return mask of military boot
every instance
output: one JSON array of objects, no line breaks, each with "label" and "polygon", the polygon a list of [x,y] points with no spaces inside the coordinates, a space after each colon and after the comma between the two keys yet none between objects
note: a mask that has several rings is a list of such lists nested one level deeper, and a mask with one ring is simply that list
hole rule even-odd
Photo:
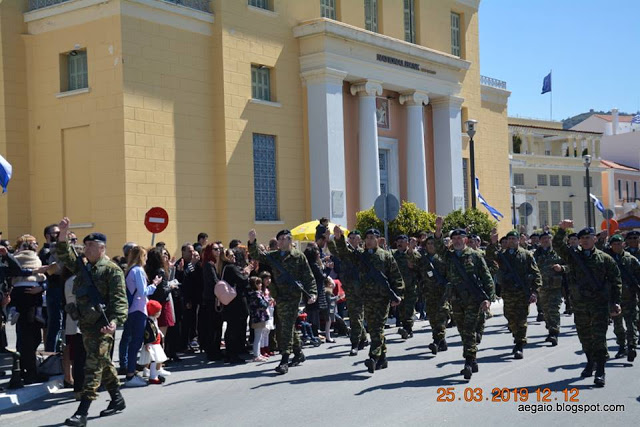
[{"label": "military boot", "polygon": [[437,343],[435,341],[430,344],[429,344],[428,348],[431,350],[432,354],[436,355],[438,352],[439,347]]},{"label": "military boot", "polygon": [[473,368],[472,369],[473,358],[468,356],[465,360],[465,364],[463,369],[461,371],[462,376],[463,374],[465,380],[470,380],[472,376]]},{"label": "military boot", "polygon": [[476,344],[480,344],[482,340],[483,336],[481,333],[477,332],[476,333]]},{"label": "military boot", "polygon": [[360,341],[358,346],[358,350],[362,350],[370,344],[368,340],[366,338],[361,340]]},{"label": "military boot", "polygon": [[618,358],[621,358],[627,356],[627,349],[625,345],[623,344],[619,346],[619,349],[615,356],[616,360]]},{"label": "military boot", "polygon": [[375,372],[377,363],[379,359],[373,356],[371,356],[366,360],[365,361],[365,366],[367,367],[368,371],[368,372],[373,374]]},{"label": "military boot", "polygon": [[474,356],[471,362],[471,366],[472,370],[473,373],[477,373],[479,369],[478,367],[478,363],[476,358]]},{"label": "military boot", "polygon": [[68,426],[83,427],[87,425],[87,421],[88,411],[92,401],[88,399],[84,398],[80,402],[80,404],[77,410],[72,417],[66,419],[64,424]]},{"label": "military boot", "polygon": [[103,417],[113,415],[120,411],[123,411],[126,407],[125,401],[122,395],[118,389],[114,391],[110,391],[109,393],[111,397],[111,401],[106,409],[100,412],[100,417]]},{"label": "military boot", "polygon": [[587,363],[584,369],[581,373],[581,377],[584,378],[590,377],[593,375],[594,365],[591,356],[587,355]]},{"label": "military boot", "polygon": [[513,352],[515,360],[516,359],[523,359],[523,344],[521,343],[517,343],[514,347]]},{"label": "military boot", "polygon": [[407,331],[408,338],[413,338],[414,335],[413,334],[412,326],[408,324],[403,328]]},{"label": "military boot", "polygon": [[537,314],[536,321],[539,322],[544,321],[544,314],[540,312]]},{"label": "military boot", "polygon": [[402,339],[406,340],[409,336],[408,332],[402,327],[401,326],[398,330],[398,334],[400,335]]},{"label": "military boot", "polygon": [[598,387],[604,387],[605,385],[605,361],[598,361],[596,364],[596,369],[595,373],[594,384]]},{"label": "military boot", "polygon": [[297,350],[299,351],[294,350],[294,355],[293,359],[287,364],[291,367],[299,366],[301,364],[307,359],[302,351],[303,350]]},{"label": "military boot", "polygon": [[357,355],[359,350],[357,346],[356,347],[352,347],[349,353],[349,356],[355,356]]},{"label": "military boot", "polygon": [[629,345],[627,351],[627,360],[632,363],[637,355],[637,353],[635,347],[636,346]]},{"label": "military boot", "polygon": [[376,370],[386,369],[388,367],[388,363],[385,352],[384,352],[378,360],[375,367]]},{"label": "military boot", "polygon": [[288,373],[289,354],[282,354],[282,356],[280,364],[275,368],[275,372],[279,374],[279,375],[283,375]]},{"label": "military boot", "polygon": [[448,345],[445,338],[443,338],[438,344],[438,351],[442,351],[443,352],[448,350]]},{"label": "military boot", "polygon": [[557,346],[558,342],[558,338],[557,335],[553,334],[550,333],[545,340],[547,342],[551,343],[552,346]]}]

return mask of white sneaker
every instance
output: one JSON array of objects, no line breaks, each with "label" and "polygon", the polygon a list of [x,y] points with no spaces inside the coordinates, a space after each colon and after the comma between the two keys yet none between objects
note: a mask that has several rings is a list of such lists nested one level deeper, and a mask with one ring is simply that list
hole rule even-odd
[{"label": "white sneaker", "polygon": [[150,369],[145,367],[142,372],[142,376],[148,378],[150,375]]},{"label": "white sneaker", "polygon": [[171,372],[168,371],[163,368],[162,368],[158,370],[158,375],[166,377],[171,375]]},{"label": "white sneaker", "polygon": [[142,378],[136,375],[131,378],[131,379],[124,382],[123,387],[132,387],[130,388],[137,387],[143,387],[148,385],[147,381],[146,381]]}]

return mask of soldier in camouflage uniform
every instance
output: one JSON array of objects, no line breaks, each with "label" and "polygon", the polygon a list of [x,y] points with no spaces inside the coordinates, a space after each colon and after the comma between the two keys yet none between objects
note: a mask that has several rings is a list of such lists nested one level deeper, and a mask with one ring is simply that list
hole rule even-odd
[{"label": "soldier in camouflage uniform", "polygon": [[[388,316],[390,306],[397,306],[401,301],[404,289],[404,283],[396,262],[390,252],[384,250],[378,246],[379,230],[369,229],[365,234],[365,249],[358,248],[348,249],[341,229],[336,226],[334,232],[336,247],[340,259],[348,259],[354,264],[358,266],[359,272],[360,294],[364,302],[364,313],[371,339],[369,357],[365,362],[369,372],[374,373],[376,369],[384,369],[388,366],[384,333],[384,329]],[[386,276],[386,282],[380,274]]]},{"label": "soldier in camouflage uniform", "polygon": [[537,301],[536,293],[542,282],[542,277],[531,252],[519,246],[519,235],[517,231],[513,230],[507,233],[507,250],[498,249],[498,231],[494,229],[491,235],[491,243],[487,248],[487,261],[496,262],[499,268],[496,274],[496,280],[501,284],[501,293],[504,303],[504,314],[508,322],[508,327],[514,338],[515,345],[513,351],[514,359],[523,359],[523,349],[527,342],[526,332],[527,328],[527,317],[529,313],[529,305]]},{"label": "soldier in camouflage uniform", "polygon": [[[107,408],[100,413],[100,417],[112,415],[125,409],[125,402],[119,390],[120,384],[111,357],[116,326],[122,326],[127,319],[128,305],[125,288],[125,279],[121,269],[106,257],[106,236],[100,233],[92,233],[84,238],[86,264],[77,261],[75,253],[67,243],[67,238],[70,221],[65,216],[59,225],[60,230],[56,251],[59,262],[73,272],[76,277],[73,288],[76,299],[75,304],[70,304],[64,309],[78,319],[78,325],[82,333],[86,356],[83,387],[80,393],[80,406],[73,416],[65,420],[65,425],[76,426],[86,426],[88,412],[91,402],[97,399],[98,389],[102,383],[112,398]],[[101,301],[101,306],[96,307],[91,297],[93,292]]]},{"label": "soldier in camouflage uniform", "polygon": [[617,316],[621,313],[620,303],[622,288],[620,273],[615,261],[607,254],[595,248],[595,231],[589,227],[582,229],[577,236],[581,245],[577,249],[571,248],[565,242],[566,230],[574,225],[572,220],[565,220],[560,223],[560,229],[553,239],[553,248],[562,257],[569,267],[569,285],[574,307],[574,320],[578,336],[587,359],[587,364],[580,376],[589,377],[593,375],[594,365],[596,370],[594,382],[597,387],[605,387],[605,362],[608,355],[606,337],[610,316]]},{"label": "soldier in camouflage uniform", "polygon": [[437,217],[435,239],[437,252],[446,266],[446,276],[450,284],[450,296],[453,318],[456,323],[462,339],[465,365],[461,372],[467,380],[471,378],[473,372],[478,372],[478,366],[476,356],[477,351],[476,332],[479,317],[485,314],[481,312],[489,309],[491,303],[495,298],[494,284],[490,272],[484,259],[478,252],[466,246],[466,231],[462,229],[453,230],[450,235],[453,249],[448,249],[444,244],[442,237],[442,231],[443,217]]},{"label": "soldier in camouflage uniform", "polygon": [[[635,257],[640,261],[640,251],[639,247],[640,237],[640,231],[631,231],[626,234],[625,239],[625,250],[629,253]],[[638,321],[636,326],[640,331],[640,290],[637,291],[638,303],[637,307],[638,315]]]},{"label": "soldier in camouflage uniform", "polygon": [[[340,259],[340,278],[346,298],[350,327],[350,338],[352,347],[348,356],[356,356],[360,350],[369,344],[366,335],[366,331],[364,325],[364,305],[363,300],[360,294],[359,273],[357,266],[348,259]],[[359,247],[361,239],[359,230],[349,231],[347,247],[351,250]],[[338,258],[336,245],[334,240],[329,240],[328,245],[329,251]]]},{"label": "soldier in camouflage uniform", "polygon": [[545,341],[550,342],[552,346],[558,345],[558,337],[560,329],[560,308],[562,301],[562,289],[564,276],[568,269],[561,257],[552,249],[551,244],[552,233],[545,231],[540,235],[540,246],[534,251],[534,257],[542,276],[542,286],[539,291],[540,300],[543,306],[546,327],[549,332],[549,334]]},{"label": "soldier in camouflage uniform", "polygon": [[[308,296],[307,304],[313,304],[317,297],[317,287],[312,271],[304,254],[298,250],[292,247],[292,238],[290,230],[281,230],[277,235],[278,249],[264,253],[260,252],[256,243],[256,231],[252,229],[249,233],[248,247],[251,258],[272,267],[273,279],[270,289],[271,295],[275,300],[278,313],[276,329],[277,339],[282,359],[279,365],[275,369],[278,374],[287,374],[289,366],[297,366],[306,360],[302,351],[300,338],[295,328],[295,322],[298,315],[298,308],[303,292],[297,285],[301,284]],[[293,359],[289,361],[291,352],[295,353]]]},{"label": "soldier in camouflage uniform", "polygon": [[[621,303],[622,315],[613,318],[614,324],[614,331],[620,348],[616,356],[617,359],[626,355],[629,362],[633,362],[636,356],[638,309],[638,296],[640,288],[640,261],[623,249],[623,237],[620,235],[613,235],[609,241],[611,250],[610,254],[616,262],[621,273],[622,285],[622,292]],[[623,323],[623,318],[627,328],[626,333]]]},{"label": "soldier in camouflage uniform", "polygon": [[450,313],[449,302],[447,296],[447,290],[448,282],[446,278],[446,266],[442,259],[436,252],[435,238],[432,236],[428,236],[423,243],[424,250],[419,263],[419,271],[422,278],[422,285],[423,293],[429,315],[429,321],[432,331],[433,342],[428,346],[434,355],[439,351],[445,351],[449,348],[445,338],[447,321]]},{"label": "soldier in camouflage uniform", "polygon": [[418,265],[421,257],[417,250],[409,248],[408,235],[401,235],[396,238],[396,249],[391,252],[401,273],[405,286],[404,298],[396,310],[402,325],[398,331],[399,335],[404,339],[413,337],[414,313],[414,309],[417,302],[417,296],[419,277],[418,271],[419,269]]}]

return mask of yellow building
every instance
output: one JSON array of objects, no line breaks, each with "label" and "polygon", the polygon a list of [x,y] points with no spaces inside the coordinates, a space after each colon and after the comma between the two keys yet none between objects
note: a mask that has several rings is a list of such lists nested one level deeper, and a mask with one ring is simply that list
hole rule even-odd
[{"label": "yellow building", "polygon": [[[477,0],[14,0],[0,2],[0,152],[15,166],[8,195],[0,198],[0,226],[11,239],[24,232],[36,232],[67,214],[80,235],[95,229],[107,233],[115,246],[129,240],[145,243],[151,240],[143,225],[144,213],[153,206],[165,207],[170,216],[169,227],[158,238],[174,248],[205,230],[215,239],[245,238],[247,230],[255,227],[262,239],[281,229],[323,216],[352,227],[358,210],[370,207],[382,189],[442,215],[469,204],[468,140],[461,125],[466,119],[478,119],[475,149],[476,168],[484,197],[506,216],[510,207],[506,84],[480,76]],[[502,221],[503,232],[510,225]]]}]

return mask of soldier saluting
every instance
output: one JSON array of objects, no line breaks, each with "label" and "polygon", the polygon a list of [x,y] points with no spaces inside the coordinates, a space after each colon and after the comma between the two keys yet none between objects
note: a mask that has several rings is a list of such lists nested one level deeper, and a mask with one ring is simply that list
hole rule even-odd
[{"label": "soldier saluting", "polygon": [[88,410],[92,401],[97,399],[98,389],[102,384],[112,397],[107,409],[101,411],[100,416],[109,416],[125,409],[125,402],[119,390],[120,385],[115,368],[111,359],[111,350],[114,344],[114,336],[117,326],[122,326],[127,319],[128,307],[125,289],[125,280],[122,270],[106,256],[106,236],[101,233],[92,233],[83,238],[85,262],[76,255],[75,250],[66,242],[70,221],[66,216],[59,224],[60,232],[56,249],[58,260],[76,275],[72,291],[76,297],[76,303],[68,305],[65,309],[78,319],[78,325],[82,333],[84,347],[86,352],[85,375],[79,407],[73,416],[65,420],[65,425],[74,426],[86,426]]},{"label": "soldier saluting", "polygon": [[369,372],[374,373],[376,369],[384,369],[388,366],[384,333],[384,327],[388,318],[389,306],[397,306],[401,301],[404,284],[397,263],[392,255],[378,246],[379,231],[375,229],[368,229],[365,234],[365,249],[358,248],[348,249],[341,228],[336,226],[334,230],[336,249],[340,258],[349,260],[358,267],[360,276],[360,294],[364,302],[364,314],[369,330],[371,341],[369,352],[369,357],[365,362]]},{"label": "soldier saluting", "polygon": [[487,261],[496,262],[499,268],[496,275],[496,281],[501,285],[501,296],[504,302],[504,314],[508,322],[508,327],[514,338],[515,345],[513,351],[514,359],[523,359],[523,349],[527,342],[526,334],[527,328],[527,317],[529,313],[529,305],[537,301],[536,293],[542,282],[542,278],[532,253],[519,245],[519,233],[514,230],[507,233],[507,250],[498,249],[498,235],[497,230],[493,229],[491,235],[491,243],[487,248]]},{"label": "soldier saluting", "polygon": [[569,246],[565,243],[566,229],[573,227],[573,220],[564,220],[559,224],[560,229],[553,239],[553,247],[569,266],[569,285],[574,307],[574,320],[578,336],[587,359],[586,368],[581,372],[581,377],[591,377],[595,366],[594,384],[599,387],[605,387],[605,364],[608,352],[607,348],[606,337],[610,315],[617,316],[621,313],[620,303],[622,287],[620,272],[613,258],[595,247],[596,238],[594,229],[590,227],[583,228],[577,235],[580,247],[574,248]]},{"label": "soldier saluting", "polygon": [[450,234],[452,249],[445,247],[442,238],[443,217],[437,217],[436,224],[435,238],[437,251],[446,266],[446,276],[450,283],[451,295],[452,314],[463,342],[463,356],[465,360],[465,365],[461,372],[467,380],[471,378],[473,372],[478,372],[478,366],[476,356],[477,351],[476,332],[479,319],[490,307],[491,302],[495,299],[494,285],[490,272],[484,259],[480,253],[467,246],[467,234],[465,229],[454,229]]}]

